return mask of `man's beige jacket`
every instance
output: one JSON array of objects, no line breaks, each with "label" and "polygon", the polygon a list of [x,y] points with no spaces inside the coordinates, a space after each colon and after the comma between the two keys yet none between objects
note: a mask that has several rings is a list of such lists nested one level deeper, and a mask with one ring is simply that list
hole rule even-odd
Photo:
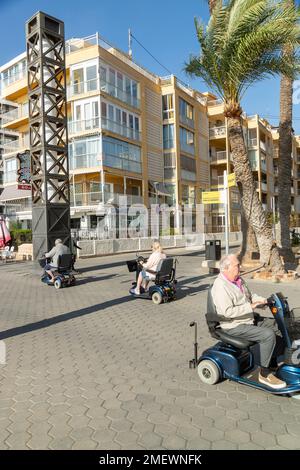
[{"label": "man's beige jacket", "polygon": [[229,281],[220,273],[213,285],[211,293],[218,314],[226,317],[232,319],[232,321],[224,322],[220,322],[222,329],[231,329],[243,324],[253,324],[253,320],[254,318],[251,303],[265,300],[264,298],[252,293],[251,292],[244,281],[242,281],[243,291],[242,293],[239,287]]}]

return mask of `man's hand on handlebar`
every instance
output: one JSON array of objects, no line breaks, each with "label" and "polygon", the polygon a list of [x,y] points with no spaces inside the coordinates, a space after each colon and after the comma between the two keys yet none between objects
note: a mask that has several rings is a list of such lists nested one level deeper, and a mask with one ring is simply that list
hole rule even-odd
[{"label": "man's hand on handlebar", "polygon": [[251,302],[251,306],[252,310],[256,310],[255,309],[260,307],[261,308],[265,308],[268,304],[267,298],[263,300],[252,303]]}]

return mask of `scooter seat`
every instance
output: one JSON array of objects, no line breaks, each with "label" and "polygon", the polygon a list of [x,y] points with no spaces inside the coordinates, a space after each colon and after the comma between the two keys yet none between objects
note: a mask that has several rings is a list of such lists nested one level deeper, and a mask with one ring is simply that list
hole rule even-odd
[{"label": "scooter seat", "polygon": [[235,347],[239,349],[246,349],[251,346],[255,344],[256,343],[252,341],[248,341],[243,338],[235,337],[230,335],[230,334],[219,328],[215,329],[216,334],[221,341],[225,343]]}]

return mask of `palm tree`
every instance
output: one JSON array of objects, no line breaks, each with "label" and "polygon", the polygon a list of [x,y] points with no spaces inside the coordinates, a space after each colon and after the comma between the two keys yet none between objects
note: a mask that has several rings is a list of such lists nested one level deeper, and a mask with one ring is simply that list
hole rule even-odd
[{"label": "palm tree", "polygon": [[[280,83],[280,112],[279,135],[278,185],[279,192],[278,193],[279,218],[280,226],[280,237],[281,253],[286,263],[295,263],[295,256],[291,248],[290,235],[291,196],[291,172],[292,162],[291,158],[292,146],[292,137],[293,133],[292,126],[292,105],[293,81],[291,77],[282,75]],[[283,54],[288,55],[293,54],[293,47],[287,43],[283,50]],[[289,6],[294,4],[294,0],[284,0],[284,3]]]},{"label": "palm tree", "polygon": [[241,99],[247,88],[259,80],[282,73],[293,78],[296,72],[295,59],[289,55],[283,55],[279,53],[287,42],[296,45],[299,39],[298,18],[298,11],[293,7],[282,7],[270,0],[232,0],[225,4],[218,0],[207,27],[195,20],[197,35],[201,48],[200,55],[191,57],[185,68],[188,74],[202,78],[207,84],[224,102],[224,114],[227,119],[229,140],[237,183],[241,198],[242,209],[248,224],[253,227],[259,248],[262,263],[270,266],[277,272],[283,269],[278,250],[272,238],[272,230],[257,194],[250,164],[243,136]]}]

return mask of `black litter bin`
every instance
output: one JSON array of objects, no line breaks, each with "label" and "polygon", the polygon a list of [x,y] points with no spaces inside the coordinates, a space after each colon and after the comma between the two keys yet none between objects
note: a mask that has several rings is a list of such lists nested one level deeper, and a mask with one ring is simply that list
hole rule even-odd
[{"label": "black litter bin", "polygon": [[208,260],[213,260],[217,261],[221,259],[221,240],[206,240],[205,243],[205,259]]}]

